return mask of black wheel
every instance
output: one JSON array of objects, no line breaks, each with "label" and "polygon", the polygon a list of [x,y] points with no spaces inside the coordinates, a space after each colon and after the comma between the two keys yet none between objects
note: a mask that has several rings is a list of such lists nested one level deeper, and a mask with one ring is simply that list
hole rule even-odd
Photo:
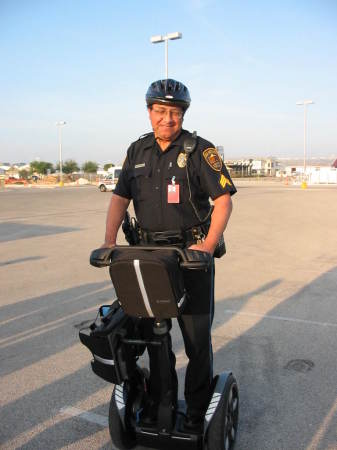
[{"label": "black wheel", "polygon": [[103,183],[102,186],[101,184],[99,188],[101,192],[106,192],[107,190],[105,185]]},{"label": "black wheel", "polygon": [[207,448],[210,450],[232,450],[234,447],[236,439],[238,425],[239,411],[239,398],[238,387],[235,378],[230,374],[227,381],[218,407],[210,423],[207,433]]},{"label": "black wheel", "polygon": [[113,444],[117,449],[124,450],[131,449],[135,447],[136,443],[132,430],[124,429],[118,410],[115,399],[115,388],[112,394],[109,411],[109,430],[111,438]]}]

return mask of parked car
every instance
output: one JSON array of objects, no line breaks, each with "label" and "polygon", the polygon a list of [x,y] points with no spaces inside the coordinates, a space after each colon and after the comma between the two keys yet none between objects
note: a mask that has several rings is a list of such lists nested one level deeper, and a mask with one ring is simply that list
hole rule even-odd
[{"label": "parked car", "polygon": [[22,178],[10,177],[6,179],[5,180],[5,184],[9,185],[11,184],[15,184],[24,185],[28,184],[27,180],[26,180]]},{"label": "parked car", "polygon": [[103,177],[103,178],[99,179],[98,186],[101,192],[112,191],[115,189],[118,179],[119,176],[121,172],[122,168],[121,166],[116,166],[109,169],[110,172],[109,175]]}]

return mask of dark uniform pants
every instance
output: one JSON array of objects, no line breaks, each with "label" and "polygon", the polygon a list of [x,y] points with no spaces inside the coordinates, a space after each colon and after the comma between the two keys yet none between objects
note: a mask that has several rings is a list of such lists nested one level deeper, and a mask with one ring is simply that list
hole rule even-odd
[{"label": "dark uniform pants", "polygon": [[[189,411],[193,414],[204,414],[208,406],[210,394],[210,387],[213,377],[213,357],[211,339],[211,328],[214,311],[214,262],[208,271],[184,270],[184,282],[188,297],[187,305],[183,314],[178,319],[184,342],[186,354],[189,360],[186,370],[185,381],[185,398]],[[150,360],[150,379],[149,388],[151,397],[157,404],[165,396],[166,392],[162,392],[161,386],[160,369],[163,365],[161,347],[147,346]],[[172,350],[171,338],[169,335],[169,351],[171,370],[173,397],[174,402],[177,396],[178,384],[175,368],[175,356]],[[145,329],[148,336],[152,331],[153,319],[145,319]]]}]

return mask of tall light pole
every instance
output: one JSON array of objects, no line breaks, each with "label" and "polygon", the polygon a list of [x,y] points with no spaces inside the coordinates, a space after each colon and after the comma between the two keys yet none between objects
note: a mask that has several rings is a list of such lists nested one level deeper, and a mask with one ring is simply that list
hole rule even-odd
[{"label": "tall light pole", "polygon": [[171,40],[181,39],[182,37],[182,33],[180,32],[172,32],[174,33],[169,33],[166,35],[160,35],[152,36],[150,40],[151,40],[151,43],[158,43],[165,42],[165,75],[167,80],[168,78],[168,41]]},{"label": "tall light pole", "polygon": [[62,161],[62,133],[61,131],[63,126],[67,124],[66,123],[65,121],[59,121],[55,123],[58,129],[59,150],[59,166],[60,180],[59,184],[61,188],[64,185],[63,182]]},{"label": "tall light pole", "polygon": [[307,106],[315,103],[311,100],[302,100],[304,101],[300,101],[296,102],[296,105],[300,106],[304,106],[304,155],[303,168],[303,172],[304,176],[303,177],[302,188],[306,188],[307,187],[306,182],[306,165],[307,145]]}]

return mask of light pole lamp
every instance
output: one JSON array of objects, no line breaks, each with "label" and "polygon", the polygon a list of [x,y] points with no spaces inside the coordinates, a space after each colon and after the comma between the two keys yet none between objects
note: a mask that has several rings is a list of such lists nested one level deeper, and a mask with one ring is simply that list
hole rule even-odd
[{"label": "light pole lamp", "polygon": [[153,42],[154,44],[158,43],[165,42],[165,71],[166,79],[168,79],[168,41],[171,40],[181,39],[182,37],[182,33],[180,32],[172,32],[174,33],[169,33],[166,35],[160,35],[152,36],[150,40],[152,44]]},{"label": "light pole lamp", "polygon": [[306,175],[306,158],[307,150],[306,152],[307,146],[307,106],[315,103],[311,100],[302,100],[304,101],[300,101],[296,102],[296,105],[299,106],[304,106],[304,160],[303,164],[304,168],[303,167],[304,175],[304,179]]},{"label": "light pole lamp", "polygon": [[61,131],[63,126],[67,124],[66,123],[65,121],[59,121],[55,123],[58,129],[59,150],[59,164],[60,182],[59,184],[62,188],[63,184],[63,180],[62,163],[62,133]]}]

